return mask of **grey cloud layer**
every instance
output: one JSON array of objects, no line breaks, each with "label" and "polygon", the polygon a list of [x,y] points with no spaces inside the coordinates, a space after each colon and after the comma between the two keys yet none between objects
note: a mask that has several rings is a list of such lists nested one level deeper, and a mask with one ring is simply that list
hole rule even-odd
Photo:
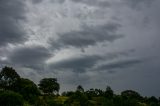
[{"label": "grey cloud layer", "polygon": [[[81,3],[91,6],[96,6],[102,8],[104,8],[112,6],[112,5],[111,1],[119,2],[115,0],[72,0],[72,1],[77,3]],[[143,5],[143,4],[148,6],[151,5],[152,1],[153,2],[157,0],[121,0],[120,3],[124,3],[126,6],[126,4],[132,8],[138,8]]]},{"label": "grey cloud layer", "polygon": [[15,43],[13,44],[17,43],[24,42],[27,38],[24,31],[20,25],[19,19],[20,20],[22,20],[26,18],[24,17],[25,11],[24,6],[25,6],[23,2],[25,1],[21,0],[0,0],[0,41],[1,39],[0,43],[0,47],[1,46],[5,45],[9,43]]},{"label": "grey cloud layer", "polygon": [[[75,57],[59,61],[53,63],[49,65],[50,67],[51,68],[57,70],[64,70],[68,71],[66,70],[73,71],[79,73],[84,72],[90,70],[100,71],[105,69],[108,70],[107,68],[112,69],[110,68],[115,68],[119,67],[123,68],[124,67],[130,67],[131,64],[138,63],[138,59],[137,61],[135,60],[121,61],[116,63],[108,64],[107,63],[107,67],[105,66],[101,66],[101,65],[96,68],[96,69],[93,67],[98,66],[96,65],[100,62],[103,63],[107,61],[110,61],[117,58],[122,57],[127,57],[131,52],[129,51],[125,51],[127,52],[119,52],[110,54],[102,55],[84,55],[79,57]],[[93,68],[95,69],[91,69]]]},{"label": "grey cloud layer", "polygon": [[[154,82],[148,75],[152,75],[158,83],[159,67],[159,39],[159,6],[160,2],[157,0],[0,0],[0,65],[9,65],[15,67],[26,77],[33,78],[34,81],[38,81],[42,78],[47,77],[57,77],[62,83],[61,85],[65,84],[64,88],[66,89],[66,86],[72,86],[67,90],[71,90],[77,84],[82,84],[87,83],[88,87],[96,86],[94,87],[104,87],[105,82],[111,81],[113,85],[116,85],[116,89],[121,90],[135,84],[135,88],[139,88],[146,91],[145,94],[157,95],[160,90],[154,91],[159,88],[156,83],[153,87],[151,83]],[[156,55],[156,62],[153,58],[149,61],[145,62],[140,58],[153,56]],[[28,37],[23,29],[24,28],[33,30],[34,34],[28,32],[30,38],[26,39]],[[119,72],[121,73],[108,74],[109,71]],[[26,26],[21,26],[22,20]],[[143,83],[146,83],[147,79],[147,86],[144,87]],[[85,52],[80,52],[81,49],[85,49]],[[150,83],[152,88],[147,88]],[[26,15],[25,7],[28,10]],[[135,80],[135,76],[140,78]],[[129,52],[126,50],[131,50],[135,50]],[[152,90],[154,94],[149,93]],[[142,22],[145,17],[146,21]],[[10,43],[12,45],[5,46]],[[121,51],[124,53],[116,53]],[[17,43],[20,44],[15,47]],[[49,38],[48,43],[46,40]],[[139,79],[142,83],[138,82]],[[149,19],[152,22],[148,22]],[[130,71],[123,71],[128,70]]]},{"label": "grey cloud layer", "polygon": [[118,69],[132,67],[134,65],[138,64],[142,62],[142,60],[135,59],[132,59],[128,60],[123,60],[110,63],[104,65],[98,66],[99,67],[95,69],[97,70],[107,70]]},{"label": "grey cloud layer", "polygon": [[[64,0],[50,0],[50,2],[55,3],[62,3],[66,1]],[[36,3],[40,3],[44,0],[32,0],[33,3],[38,4]]]},{"label": "grey cloud layer", "polygon": [[59,39],[55,41],[53,40],[48,41],[50,42],[54,49],[58,49],[66,47],[71,47],[69,46],[73,47],[80,48],[85,48],[89,46],[93,46],[97,44],[97,43],[106,42],[112,42],[118,39],[123,37],[122,35],[118,34],[117,33],[118,30],[120,26],[120,24],[112,23],[108,23],[110,24],[106,24],[101,26],[83,26],[81,30],[79,31],[73,31],[61,34],[59,34]]},{"label": "grey cloud layer", "polygon": [[44,0],[32,0],[33,3],[40,3]]},{"label": "grey cloud layer", "polygon": [[123,1],[127,4],[133,8],[138,8],[142,6],[142,4],[149,6],[153,3],[151,2],[157,1],[155,0],[121,0]]},{"label": "grey cloud layer", "polygon": [[97,61],[102,59],[102,57],[98,56],[83,56],[81,57],[73,58],[64,60],[51,64],[50,67],[57,70],[68,70],[80,73],[81,72],[83,72],[87,70],[87,68],[90,68],[94,66],[97,62]]},{"label": "grey cloud layer", "polygon": [[45,62],[51,55],[48,49],[45,48],[40,46],[34,46],[30,47],[24,47],[18,48],[11,52],[9,56],[8,55],[9,59],[9,63],[10,61],[13,65],[14,64],[26,67],[34,68],[39,69],[43,68],[43,67],[45,64]]},{"label": "grey cloud layer", "polygon": [[110,3],[106,0],[103,1],[99,0],[72,0],[73,2],[82,3],[92,6],[105,7],[109,7],[110,5]]}]

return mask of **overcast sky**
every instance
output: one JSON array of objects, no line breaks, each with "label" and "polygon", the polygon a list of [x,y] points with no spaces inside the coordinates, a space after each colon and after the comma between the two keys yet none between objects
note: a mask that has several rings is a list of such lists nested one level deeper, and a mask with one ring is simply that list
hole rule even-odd
[{"label": "overcast sky", "polygon": [[61,92],[63,91],[74,90],[78,85],[82,85],[86,90],[90,88],[97,88],[104,89],[108,84],[117,93],[118,93],[124,90],[131,89],[137,91],[142,95],[147,96],[160,96],[160,27],[160,0],[0,0],[0,68],[4,67],[5,65],[14,67],[22,77],[29,78],[37,83],[44,77],[56,77],[61,85]]}]

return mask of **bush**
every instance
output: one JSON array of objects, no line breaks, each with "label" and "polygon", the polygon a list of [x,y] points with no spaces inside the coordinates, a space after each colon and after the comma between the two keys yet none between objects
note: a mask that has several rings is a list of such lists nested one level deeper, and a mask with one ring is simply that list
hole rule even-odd
[{"label": "bush", "polygon": [[0,102],[1,106],[23,106],[23,102],[24,103],[22,95],[19,94],[11,91],[1,91],[0,94]]}]

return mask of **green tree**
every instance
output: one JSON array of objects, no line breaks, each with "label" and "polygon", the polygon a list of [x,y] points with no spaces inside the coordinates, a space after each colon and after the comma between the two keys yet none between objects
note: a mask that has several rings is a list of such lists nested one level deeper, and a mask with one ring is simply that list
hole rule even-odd
[{"label": "green tree", "polygon": [[67,102],[66,100],[64,104],[66,105],[64,106],[88,106],[88,102],[89,104],[87,96],[85,94],[78,91],[77,91],[67,99]]},{"label": "green tree", "polygon": [[125,98],[136,99],[138,100],[142,98],[140,94],[138,92],[131,90],[126,90],[122,92],[121,91],[121,96]]},{"label": "green tree", "polygon": [[95,94],[96,92],[97,96],[104,96],[104,92],[100,89],[95,89]]},{"label": "green tree", "polygon": [[121,94],[123,106],[128,106],[128,104],[131,106],[137,106],[141,104],[139,104],[142,100],[142,98],[138,92],[131,90],[126,90],[122,92],[121,93]]},{"label": "green tree", "polygon": [[0,105],[3,106],[23,106],[24,101],[22,95],[19,94],[11,91],[1,91],[0,94]]},{"label": "green tree", "polygon": [[77,91],[84,93],[82,92],[84,92],[84,88],[80,85],[78,86],[77,87]]},{"label": "green tree", "polygon": [[56,78],[46,78],[42,79],[38,85],[40,90],[44,91],[42,92],[47,94],[58,93],[59,91],[60,87],[59,83],[58,83]]},{"label": "green tree", "polygon": [[158,99],[156,97],[152,96],[147,99],[147,103],[151,106],[158,106]]},{"label": "green tree", "polygon": [[104,92],[105,97],[110,98],[112,98],[114,94],[113,91],[110,86],[107,86],[105,93]]},{"label": "green tree", "polygon": [[35,83],[32,81],[28,79],[21,78],[18,80],[17,81],[15,85],[17,86],[14,88],[14,91],[20,93],[24,98],[26,100],[30,103],[33,104],[36,100],[40,94],[39,90]]},{"label": "green tree", "polygon": [[92,99],[93,97],[97,97],[98,95],[96,91],[92,88],[91,89],[86,91],[85,94],[87,95],[88,99]]},{"label": "green tree", "polygon": [[0,73],[0,88],[5,89],[12,89],[15,85],[14,86],[15,83],[20,77],[14,69],[10,67],[4,67]]}]

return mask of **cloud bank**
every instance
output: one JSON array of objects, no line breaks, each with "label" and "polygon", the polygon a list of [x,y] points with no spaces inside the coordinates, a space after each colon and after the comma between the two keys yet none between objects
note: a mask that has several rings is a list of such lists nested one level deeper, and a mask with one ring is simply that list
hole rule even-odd
[{"label": "cloud bank", "polygon": [[159,52],[160,54],[159,42],[160,38],[159,33],[160,33],[159,29],[160,25],[159,20],[160,15],[159,12],[159,8],[160,0],[83,0],[13,0],[0,0],[0,67],[7,65],[12,66],[24,77],[30,78],[37,83],[41,78],[48,77],[57,77],[62,87],[61,91],[74,89],[79,83],[87,89],[97,87],[104,89],[106,87],[105,83],[109,85],[117,92],[130,88],[140,92],[144,95],[155,95],[157,96],[160,91],[160,86],[157,86],[159,79],[159,65],[160,59]]}]

